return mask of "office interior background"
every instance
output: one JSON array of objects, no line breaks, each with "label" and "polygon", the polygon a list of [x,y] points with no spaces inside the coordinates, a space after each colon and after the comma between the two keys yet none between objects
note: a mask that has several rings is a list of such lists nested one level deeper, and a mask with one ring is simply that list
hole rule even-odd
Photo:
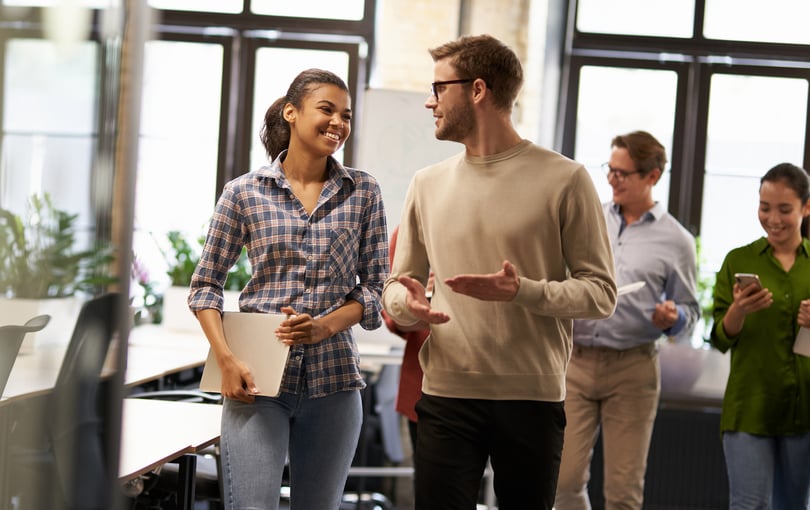
[{"label": "office interior background", "polygon": [[[432,140],[432,117],[421,105],[427,98],[434,65],[426,50],[463,34],[490,33],[514,48],[524,63],[526,81],[512,116],[522,136],[582,162],[590,171],[602,199],[610,199],[610,189],[601,168],[614,135],[637,129],[648,130],[665,144],[670,162],[654,196],[700,240],[700,275],[708,301],[714,274],[727,251],[762,235],[757,216],[759,176],[784,160],[810,169],[808,145],[810,62],[810,35],[802,22],[810,18],[810,4],[803,0],[569,0],[359,0],[290,2],[269,0],[72,0],[1,0],[0,15],[0,208],[25,216],[32,196],[48,196],[55,206],[77,216],[77,238],[84,247],[106,243],[116,248],[117,287],[137,310],[170,285],[166,255],[173,249],[168,233],[177,230],[193,245],[202,234],[224,182],[267,163],[258,135],[264,111],[299,71],[312,66],[332,70],[344,78],[352,91],[355,112],[352,135],[337,158],[380,177],[393,230],[410,175],[433,156],[462,150],[461,146]],[[122,389],[110,396],[109,435],[114,440]],[[695,349],[705,349],[701,329],[683,341]],[[119,367],[127,362],[123,348]]]}]

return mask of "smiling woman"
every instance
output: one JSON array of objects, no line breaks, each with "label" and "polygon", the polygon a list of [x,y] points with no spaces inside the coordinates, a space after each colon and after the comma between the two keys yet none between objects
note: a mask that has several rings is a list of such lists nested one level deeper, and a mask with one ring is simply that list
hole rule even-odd
[{"label": "smiling woman", "polygon": [[[276,508],[286,459],[297,468],[291,472],[290,486],[302,508],[337,508],[356,448],[363,415],[359,389],[364,387],[351,327],[358,323],[365,329],[376,329],[381,323],[379,298],[388,268],[388,245],[385,215],[379,186],[371,174],[343,166],[333,156],[351,134],[351,98],[344,81],[333,72],[311,68],[296,75],[286,92],[267,109],[260,137],[271,163],[228,182],[216,206],[202,254],[191,281],[190,308],[195,312],[223,374],[221,392],[224,398],[221,447],[228,452],[224,481],[225,497],[239,507]],[[223,284],[230,268],[246,246],[253,275],[241,294],[240,311],[288,315],[274,333],[290,350],[278,397],[262,396],[245,361],[236,357],[224,340],[221,315]]]}]

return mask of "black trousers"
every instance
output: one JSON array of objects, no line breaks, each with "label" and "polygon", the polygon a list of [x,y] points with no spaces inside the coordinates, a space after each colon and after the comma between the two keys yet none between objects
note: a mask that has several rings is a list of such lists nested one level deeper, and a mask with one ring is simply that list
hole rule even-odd
[{"label": "black trousers", "polygon": [[481,482],[488,458],[491,462],[494,474],[494,488],[499,510],[534,509],[553,509],[565,426],[563,402],[507,401],[447,398],[423,394],[416,406],[419,421],[415,459],[415,510],[475,510]]}]

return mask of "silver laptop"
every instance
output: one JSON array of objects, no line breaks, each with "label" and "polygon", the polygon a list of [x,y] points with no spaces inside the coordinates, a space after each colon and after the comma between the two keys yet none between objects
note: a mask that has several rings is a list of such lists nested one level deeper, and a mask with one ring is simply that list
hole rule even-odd
[{"label": "silver laptop", "polygon": [[[236,357],[249,366],[260,395],[267,396],[278,396],[290,348],[276,339],[275,331],[287,317],[282,314],[247,313],[241,312],[224,312],[222,318],[225,337],[229,347]],[[208,392],[221,393],[222,373],[210,348],[200,383],[200,390]]]}]

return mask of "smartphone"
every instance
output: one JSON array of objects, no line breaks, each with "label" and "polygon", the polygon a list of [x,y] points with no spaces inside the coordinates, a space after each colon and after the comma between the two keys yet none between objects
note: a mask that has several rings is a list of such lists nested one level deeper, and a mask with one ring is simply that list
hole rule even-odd
[{"label": "smartphone", "polygon": [[749,273],[735,273],[735,281],[739,284],[740,288],[744,288],[752,284],[760,289],[762,288],[761,283],[757,274]]}]

